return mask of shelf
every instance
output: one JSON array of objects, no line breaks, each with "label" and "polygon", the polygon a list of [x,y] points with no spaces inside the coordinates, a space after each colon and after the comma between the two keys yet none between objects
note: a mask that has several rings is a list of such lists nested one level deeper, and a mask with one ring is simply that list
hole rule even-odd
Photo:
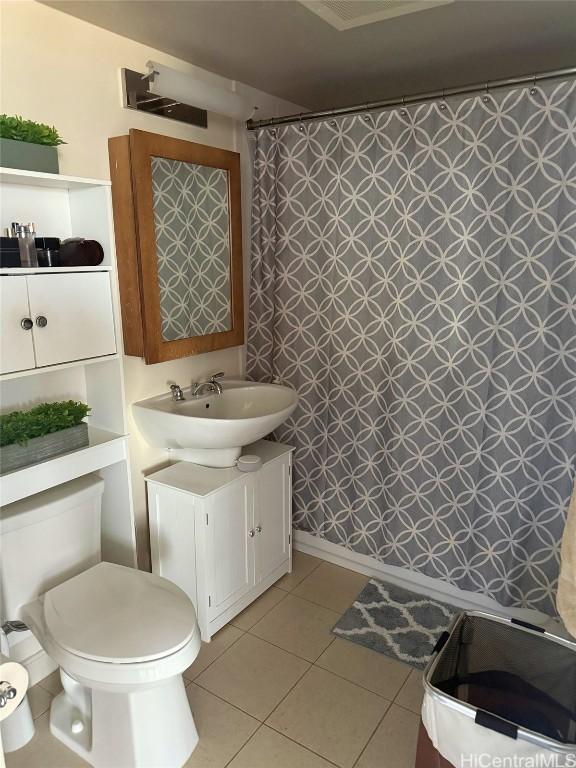
[{"label": "shelf", "polygon": [[10,267],[0,268],[0,275],[18,275],[41,274],[91,272],[108,272],[113,271],[111,267],[103,264],[98,266],[76,267],[34,267],[30,268],[18,267]]},{"label": "shelf", "polygon": [[2,506],[30,496],[73,479],[127,459],[126,442],[129,436],[116,434],[96,427],[89,426],[89,445],[81,449],[56,456],[46,461],[24,467],[0,476],[0,495]]},{"label": "shelf", "polygon": [[[206,497],[240,478],[245,477],[247,473],[241,471],[236,467],[211,467],[200,465],[185,461],[179,461],[146,477],[146,482],[177,489],[198,497]],[[242,448],[242,455],[256,455],[262,460],[262,467],[278,458],[291,453],[296,449],[292,446],[263,439]]]},{"label": "shelf", "polygon": [[85,366],[120,359],[119,352],[114,354],[91,358],[82,359],[54,365],[51,366],[39,367],[2,374],[0,374],[0,383],[4,381],[10,380],[18,378],[63,370],[79,366]]},{"label": "shelf", "polygon": [[32,186],[38,186],[59,189],[80,189],[90,187],[112,186],[110,180],[102,180],[30,171],[0,167],[0,183],[5,184],[16,184]]}]

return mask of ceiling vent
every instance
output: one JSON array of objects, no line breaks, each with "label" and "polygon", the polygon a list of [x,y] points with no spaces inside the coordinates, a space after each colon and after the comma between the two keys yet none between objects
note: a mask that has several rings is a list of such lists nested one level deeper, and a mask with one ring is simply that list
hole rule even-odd
[{"label": "ceiling vent", "polygon": [[298,0],[303,5],[339,31],[343,31],[360,26],[374,23],[398,16],[425,10],[454,2],[456,0]]}]

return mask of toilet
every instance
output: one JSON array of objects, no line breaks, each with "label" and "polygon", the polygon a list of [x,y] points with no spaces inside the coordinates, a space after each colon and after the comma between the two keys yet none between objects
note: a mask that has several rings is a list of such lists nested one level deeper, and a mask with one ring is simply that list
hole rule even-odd
[{"label": "toilet", "polygon": [[172,582],[155,575],[101,560],[100,512],[104,483],[98,476],[88,475],[0,509],[0,585],[2,592],[2,621],[17,619],[25,622],[48,655],[59,666],[63,689],[52,701],[50,716],[51,733],[95,768],[181,768],[195,748],[198,737],[181,674],[197,657],[202,642],[194,608],[186,594]]}]

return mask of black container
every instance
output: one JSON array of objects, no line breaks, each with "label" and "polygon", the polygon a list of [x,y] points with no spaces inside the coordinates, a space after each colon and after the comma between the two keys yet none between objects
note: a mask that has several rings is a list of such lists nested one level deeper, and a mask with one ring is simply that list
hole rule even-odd
[{"label": "black container", "polygon": [[56,237],[35,237],[35,246],[37,250],[43,250],[48,249],[54,251],[58,251],[60,247],[60,239]]},{"label": "black container", "polygon": [[6,237],[0,237],[0,268],[8,268],[21,267],[21,262],[18,238]]},{"label": "black container", "polygon": [[60,249],[60,239],[52,237],[36,237],[35,242],[37,251],[38,267],[56,267],[60,266],[59,247]]},{"label": "black container", "polygon": [[37,251],[38,267],[60,267],[60,260],[59,251],[47,248],[45,249],[38,249]]}]

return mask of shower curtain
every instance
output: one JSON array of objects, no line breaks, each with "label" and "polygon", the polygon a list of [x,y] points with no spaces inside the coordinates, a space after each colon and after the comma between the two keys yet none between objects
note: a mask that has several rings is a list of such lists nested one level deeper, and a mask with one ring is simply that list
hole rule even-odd
[{"label": "shower curtain", "polygon": [[576,90],[574,81],[550,83],[323,121],[262,128],[255,132],[251,286],[247,370],[253,380],[279,379],[297,388],[301,402],[291,418],[278,429],[275,437],[296,447],[293,490],[294,526],[355,551],[495,598],[500,604],[535,608],[554,615],[560,544],[575,468],[576,438]]}]

